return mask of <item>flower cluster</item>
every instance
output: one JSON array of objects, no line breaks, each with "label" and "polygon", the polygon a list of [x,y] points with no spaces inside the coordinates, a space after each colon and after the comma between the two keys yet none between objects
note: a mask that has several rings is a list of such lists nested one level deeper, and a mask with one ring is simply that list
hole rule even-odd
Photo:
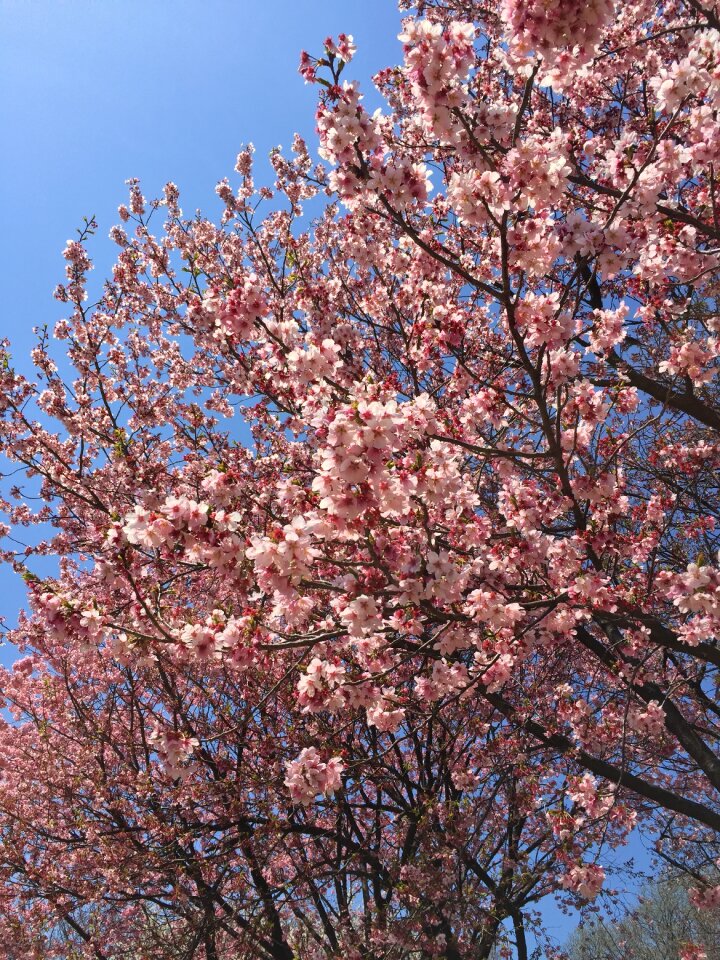
[{"label": "flower cluster", "polygon": [[330,796],[342,787],[341,775],[344,767],[341,757],[333,757],[326,761],[322,760],[321,756],[314,746],[302,750],[297,758],[285,764],[287,775],[284,781],[289,790],[293,802],[306,806],[312,804],[318,795]]},{"label": "flower cluster", "polygon": [[185,780],[191,772],[190,759],[200,744],[195,737],[184,735],[176,730],[171,730],[157,725],[149,734],[148,740],[159,759],[167,775],[173,779]]},{"label": "flower cluster", "polygon": [[233,342],[242,341],[252,336],[256,321],[268,315],[269,308],[262,285],[254,273],[237,281],[225,296],[215,292],[211,292],[203,298],[203,309],[211,324],[222,336],[230,338]]},{"label": "flower cluster", "polygon": [[612,0],[593,0],[589,3],[582,0],[503,0],[503,13],[513,40],[520,52],[526,54],[534,52],[542,54],[545,59],[552,62],[559,52],[577,47],[585,59],[591,57],[602,35],[604,29],[614,15],[614,5]]},{"label": "flower cluster", "polygon": [[298,583],[301,577],[310,574],[310,566],[314,558],[320,555],[319,549],[313,545],[313,533],[322,532],[322,523],[299,516],[280,528],[276,528],[270,536],[254,536],[251,540],[251,545],[246,551],[246,556],[253,561],[258,574],[270,589],[287,592],[292,583]]},{"label": "flower cluster", "polygon": [[445,26],[427,20],[421,21],[409,20],[399,38],[405,46],[405,73],[410,83],[413,93],[421,106],[424,127],[431,135],[447,142],[452,142],[458,131],[457,121],[452,114],[452,109],[460,105],[466,95],[462,85],[474,62],[475,25],[454,21]]},{"label": "flower cluster", "polygon": [[587,900],[595,899],[602,889],[605,878],[605,871],[602,866],[595,864],[578,864],[571,867],[561,879],[561,887],[576,893],[581,897]]},{"label": "flower cluster", "polygon": [[337,689],[342,682],[346,671],[342,665],[328,662],[315,657],[310,662],[305,672],[300,678],[297,685],[298,701],[304,712],[316,712],[320,710],[331,710],[337,709],[344,703],[340,693]]},{"label": "flower cluster", "polygon": [[689,889],[689,897],[694,906],[700,910],[715,910],[720,909],[720,885],[715,885],[702,888],[693,887]]}]

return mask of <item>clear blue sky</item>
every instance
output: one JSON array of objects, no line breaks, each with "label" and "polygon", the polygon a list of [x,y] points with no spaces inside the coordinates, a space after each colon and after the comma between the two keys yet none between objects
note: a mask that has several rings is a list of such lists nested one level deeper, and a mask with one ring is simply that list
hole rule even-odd
[{"label": "clear blue sky", "polygon": [[[354,35],[359,52],[348,74],[359,79],[372,100],[370,77],[377,69],[400,61],[400,16],[392,0],[206,0],[202,4],[185,0],[0,0],[0,127],[4,149],[0,153],[0,260],[5,278],[0,317],[0,336],[11,337],[13,364],[25,373],[34,327],[55,322],[65,309],[52,299],[52,289],[63,277],[62,249],[84,217],[95,214],[100,228],[90,248],[96,258],[95,283],[108,273],[116,248],[106,239],[109,228],[118,221],[117,206],[127,198],[125,179],[139,177],[147,197],[157,196],[168,179],[179,184],[184,212],[218,210],[214,184],[231,173],[241,143],[255,143],[259,182],[272,176],[265,159],[273,145],[289,146],[296,130],[315,146],[314,115],[317,88],[305,85],[297,70],[301,49],[319,53],[325,36],[345,32]],[[0,569],[0,613],[13,622],[24,597],[23,585],[10,571]],[[10,659],[11,651],[0,649],[0,662]]]}]

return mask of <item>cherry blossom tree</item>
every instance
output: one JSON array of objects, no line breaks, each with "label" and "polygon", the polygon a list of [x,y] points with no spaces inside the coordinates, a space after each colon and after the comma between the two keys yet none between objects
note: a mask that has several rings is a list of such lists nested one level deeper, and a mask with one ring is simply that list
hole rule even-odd
[{"label": "cherry blossom tree", "polygon": [[[47,956],[57,929],[92,957],[124,956],[146,935],[169,956],[484,958],[503,935],[522,958],[529,906],[548,890],[589,901],[604,887],[603,851],[636,826],[657,838],[658,854],[694,871],[698,906],[714,908],[718,889],[704,879],[720,853],[718,463],[720,456],[717,158],[720,154],[720,20],[710,3],[435,0],[405,7],[402,63],[374,77],[386,106],[370,115],[351,72],[352,37],[327,38],[322,56],[301,55],[301,74],[318,88],[319,165],[298,136],[290,156],[273,152],[274,185],[255,188],[251,146],[237,156],[237,181],[220,182],[221,223],[183,217],[175,184],[149,203],[135,180],[112,236],[120,250],[111,277],[93,294],[86,233],[65,248],[67,279],[56,291],[69,313],[34,350],[34,381],[3,362],[2,431],[7,457],[31,479],[6,504],[14,534],[38,524],[40,545],[4,551],[28,582],[31,611],[9,636],[27,655],[1,683],[15,719],[4,727],[0,811],[6,928],[27,939],[27,955]],[[39,577],[34,557],[56,558],[57,575]]]},{"label": "cherry blossom tree", "polygon": [[[293,720],[292,690],[268,696],[279,683],[276,671],[222,664],[200,674],[193,662],[167,669],[165,658],[141,668],[107,659],[91,664],[37,633],[32,642],[38,653],[20,661],[2,679],[15,723],[8,724],[0,796],[0,871],[4,941],[22,944],[25,957],[66,957],[69,944],[93,957],[134,957],[139,942],[151,957],[315,958],[340,955],[386,957],[487,955],[497,940],[517,941],[519,956],[527,956],[527,928],[537,926],[532,907],[554,887],[554,867],[570,872],[603,843],[622,843],[634,815],[563,768],[538,796],[538,781],[546,776],[537,746],[490,716],[485,704],[466,700],[447,716],[439,713],[384,737],[360,718],[340,732],[323,712],[304,725]],[[320,759],[335,750],[344,762]],[[317,739],[325,748],[301,745]]]}]

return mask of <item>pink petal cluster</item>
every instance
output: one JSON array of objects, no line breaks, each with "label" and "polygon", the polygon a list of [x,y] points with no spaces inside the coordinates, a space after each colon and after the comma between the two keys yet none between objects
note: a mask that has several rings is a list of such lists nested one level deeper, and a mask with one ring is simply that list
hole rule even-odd
[{"label": "pink petal cluster", "polygon": [[561,885],[566,889],[578,894],[582,899],[591,900],[596,898],[602,889],[605,878],[605,872],[603,867],[596,864],[579,864],[571,867],[561,880]]},{"label": "pink petal cluster", "polygon": [[159,759],[165,772],[173,779],[183,780],[190,775],[192,768],[189,762],[199,745],[195,737],[184,735],[177,731],[158,726],[151,731],[148,739]]},{"label": "pink petal cluster", "polygon": [[285,764],[287,775],[284,782],[288,788],[293,802],[306,806],[312,804],[318,795],[330,796],[340,789],[342,782],[341,777],[344,767],[341,757],[333,757],[324,762],[315,746],[303,749],[295,760],[289,761]]},{"label": "pink petal cluster", "polygon": [[689,897],[694,906],[701,910],[715,910],[720,909],[720,885],[715,885],[702,888],[691,887],[689,891]]},{"label": "pink petal cluster", "polygon": [[577,47],[585,57],[591,56],[600,40],[604,29],[614,15],[614,3],[610,0],[592,0],[588,3],[581,0],[503,0],[503,14],[514,42],[522,53],[539,53],[551,62],[559,52]]}]

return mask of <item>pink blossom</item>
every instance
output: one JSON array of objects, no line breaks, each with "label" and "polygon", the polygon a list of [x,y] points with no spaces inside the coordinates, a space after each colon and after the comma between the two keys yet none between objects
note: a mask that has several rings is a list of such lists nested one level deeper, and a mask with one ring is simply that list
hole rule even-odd
[{"label": "pink blossom", "polygon": [[679,960],[707,960],[707,953],[704,947],[696,944],[688,943],[681,948],[679,956]]},{"label": "pink blossom", "polygon": [[536,51],[552,62],[561,50],[579,47],[585,57],[590,57],[602,34],[603,30],[613,16],[614,6],[612,0],[592,0],[588,3],[576,0],[504,0],[503,9],[513,40],[522,53]]},{"label": "pink blossom", "polygon": [[342,787],[341,775],[345,767],[340,757],[333,757],[325,762],[315,747],[309,747],[302,750],[297,758],[285,764],[287,775],[284,781],[289,790],[293,802],[306,806],[312,803],[318,795],[330,796]]},{"label": "pink blossom", "polygon": [[151,732],[148,738],[164,769],[171,778],[183,780],[191,773],[191,767],[188,762],[199,745],[196,738],[183,735],[177,731],[155,726]]},{"label": "pink blossom", "polygon": [[597,897],[601,890],[605,879],[605,872],[602,866],[595,864],[579,864],[571,867],[561,879],[561,884],[564,888],[574,892],[584,899],[591,900]]},{"label": "pink blossom", "polygon": [[693,887],[689,889],[689,897],[694,906],[701,910],[715,910],[720,909],[720,885],[716,885],[703,888]]},{"label": "pink blossom", "polygon": [[631,712],[628,721],[630,728],[640,733],[652,736],[659,736],[665,731],[665,713],[660,704],[656,701],[650,701],[647,705],[645,710]]},{"label": "pink blossom", "polygon": [[399,729],[405,718],[405,709],[398,707],[394,708],[387,697],[392,696],[388,690],[383,692],[388,696],[382,696],[373,706],[369,706],[366,711],[368,725],[376,727],[380,732],[393,732]]}]

